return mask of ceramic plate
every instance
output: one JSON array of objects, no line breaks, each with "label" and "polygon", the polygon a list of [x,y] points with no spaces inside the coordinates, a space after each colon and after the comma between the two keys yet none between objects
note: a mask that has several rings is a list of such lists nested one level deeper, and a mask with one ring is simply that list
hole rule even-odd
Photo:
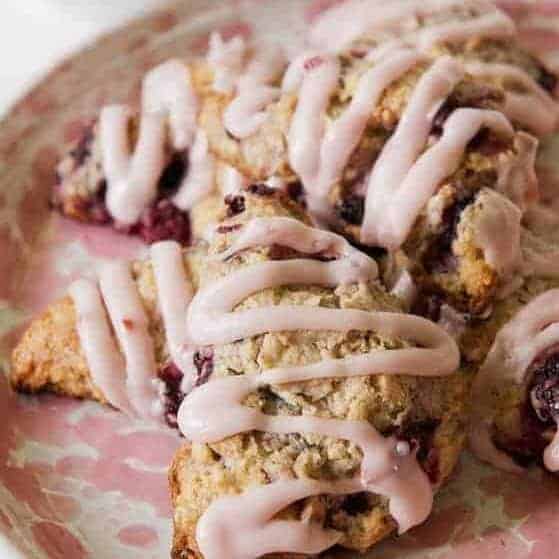
[{"label": "ceramic plate", "polygon": [[[298,44],[304,25],[333,1],[269,0],[227,1],[189,0],[123,28],[63,63],[17,105],[0,126],[0,364],[7,371],[9,351],[27,319],[64,291],[64,287],[78,275],[91,273],[95,260],[139,255],[144,248],[129,239],[65,221],[49,212],[48,197],[58,155],[82,130],[100,106],[108,102],[137,102],[141,76],[151,67],[172,56],[188,57],[204,52],[210,30],[220,30],[224,36],[273,36],[289,47]],[[163,559],[168,557],[172,530],[166,476],[167,467],[181,440],[173,433],[130,421],[117,413],[97,405],[48,396],[15,397],[0,374],[0,532],[26,557],[42,559]],[[371,555],[377,559],[401,558],[474,559],[540,559],[556,557],[559,546],[559,481],[534,470],[524,478],[511,477],[481,465],[465,454],[452,481],[442,492],[430,521],[405,536],[385,542]],[[505,3],[517,19],[526,45],[545,54],[550,64],[559,62],[559,3],[551,2]],[[545,171],[549,180],[555,149],[551,146]],[[0,541],[1,558],[18,553],[4,550]]]}]

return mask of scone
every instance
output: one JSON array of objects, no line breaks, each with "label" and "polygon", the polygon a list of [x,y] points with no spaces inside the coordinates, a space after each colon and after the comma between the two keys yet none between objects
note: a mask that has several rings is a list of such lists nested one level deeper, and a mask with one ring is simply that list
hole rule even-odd
[{"label": "scone", "polygon": [[559,446],[557,424],[559,420],[559,370],[557,366],[559,335],[559,270],[557,264],[559,257],[558,245],[550,237],[524,230],[522,242],[524,275],[521,286],[495,303],[491,316],[486,320],[472,321],[460,340],[463,357],[479,369],[474,382],[472,397],[473,415],[470,440],[472,449],[481,459],[507,471],[520,472],[523,467],[533,462],[544,465],[549,471],[559,471]]},{"label": "scone", "polygon": [[[537,199],[537,181],[533,170],[537,141],[531,132],[548,133],[525,125],[537,111],[553,130],[557,122],[558,108],[549,91],[554,84],[549,72],[516,45],[513,24],[503,13],[481,2],[396,2],[379,10],[376,2],[344,3],[331,14],[326,13],[310,33],[309,49],[290,63],[274,103],[262,103],[257,88],[243,96],[211,95],[206,98],[199,118],[214,153],[255,180],[277,179],[303,183],[307,203],[314,216],[359,244],[394,252],[400,249],[413,261],[415,279],[462,311],[483,315],[497,290],[509,281],[513,269],[501,260],[492,235],[474,237],[465,230],[477,230],[459,222],[468,220],[464,212],[477,213],[481,192],[492,190],[514,202],[518,210],[492,196],[494,211],[502,214],[507,237],[517,237],[521,212]],[[518,98],[532,111],[520,115]],[[351,40],[342,40],[349,29]],[[240,126],[248,120],[253,126]],[[481,20],[493,25],[478,25]],[[339,20],[339,34],[334,22]]]},{"label": "scone", "polygon": [[210,246],[207,263],[188,313],[188,335],[195,344],[203,346],[212,371],[210,381],[188,393],[179,411],[178,426],[189,441],[176,457],[170,473],[175,529],[172,557],[179,558],[297,557],[317,554],[335,544],[363,552],[397,528],[402,532],[423,520],[430,510],[431,492],[442,484],[454,466],[463,441],[465,394],[464,372],[453,373],[460,358],[451,338],[432,322],[402,313],[398,301],[386,293],[376,280],[376,263],[335,234],[309,227],[307,218],[279,193],[270,190],[245,195],[239,212],[221,225]]},{"label": "scone", "polygon": [[[174,240],[184,245],[203,236],[209,210],[219,209],[219,201],[225,195],[242,187],[244,180],[237,172],[219,161],[209,152],[207,138],[197,125],[198,114],[204,98],[212,92],[234,91],[243,84],[266,82],[268,73],[274,76],[284,68],[284,55],[265,51],[253,56],[253,48],[238,37],[225,44],[218,35],[212,35],[208,57],[185,64],[178,59],[170,60],[150,71],[143,80],[141,108],[137,109],[122,105],[106,106],[62,159],[58,167],[58,179],[52,194],[52,205],[65,216],[85,222],[113,227],[122,232],[139,236],[148,244],[163,240]],[[260,67],[267,64],[264,73]]]},{"label": "scone", "polygon": [[[181,364],[187,359],[195,371],[198,363],[200,379],[204,376],[197,352],[190,354],[181,347],[180,331],[169,315],[173,311],[184,310],[198,282],[198,271],[205,252],[201,247],[182,249],[176,242],[166,241],[151,245],[151,259],[132,263],[116,262],[101,268],[99,285],[89,280],[79,280],[70,287],[68,296],[52,304],[32,322],[13,351],[9,380],[16,390],[28,393],[48,391],[79,398],[93,399],[134,415],[160,419],[174,426],[177,408],[176,394],[181,385],[175,383],[174,359]],[[170,267],[182,281],[168,297],[161,296],[161,269]],[[150,368],[145,377],[138,373],[138,363],[143,360]],[[113,293],[112,307],[107,301],[107,292]]]}]

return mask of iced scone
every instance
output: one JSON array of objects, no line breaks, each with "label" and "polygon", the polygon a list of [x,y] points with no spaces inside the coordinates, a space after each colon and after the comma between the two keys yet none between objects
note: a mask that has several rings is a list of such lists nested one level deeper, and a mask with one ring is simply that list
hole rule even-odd
[{"label": "iced scone", "polygon": [[559,421],[559,252],[557,242],[552,238],[524,229],[522,233],[522,276],[516,278],[522,282],[518,288],[495,303],[491,317],[484,321],[472,321],[460,340],[463,357],[478,368],[471,397],[473,410],[470,441],[472,449],[479,458],[507,471],[520,472],[522,468],[534,462],[553,472],[559,471],[559,442],[557,434],[557,425]]},{"label": "iced scone", "polygon": [[447,478],[455,463],[463,441],[464,375],[456,370],[460,356],[451,337],[427,319],[402,313],[398,301],[386,293],[377,281],[375,262],[335,234],[311,227],[280,193],[269,191],[244,196],[243,210],[222,223],[209,248],[208,262],[188,311],[187,328],[193,344],[204,347],[212,370],[210,381],[187,394],[178,414],[179,428],[190,442],[177,454],[170,472],[175,528],[173,558],[205,558],[292,557],[317,554],[335,545],[363,552],[396,528],[401,534],[428,516],[434,491]]},{"label": "iced scone", "polygon": [[[393,252],[402,249],[415,265],[414,276],[418,281],[430,277],[426,289],[439,293],[454,306],[476,315],[484,312],[498,288],[505,284],[512,271],[498,259],[492,236],[471,237],[459,225],[467,208],[481,204],[480,193],[491,189],[519,206],[517,212],[504,201],[496,211],[506,214],[507,236],[513,236],[522,210],[537,198],[537,182],[533,170],[537,141],[533,133],[545,135],[557,126],[558,107],[550,91],[555,84],[549,71],[517,46],[511,19],[485,2],[395,2],[392,6],[362,1],[344,3],[323,15],[309,32],[308,49],[292,60],[281,81],[232,95],[208,95],[199,118],[214,153],[253,179],[302,183],[308,207],[315,217],[357,243]],[[543,126],[528,126],[537,112]],[[276,99],[271,102],[265,92],[271,96],[275,87]]]},{"label": "iced scone", "polygon": [[184,245],[203,237],[209,220],[208,213],[213,211],[216,220],[220,198],[243,187],[246,181],[240,174],[217,159],[210,152],[205,132],[198,127],[198,116],[204,98],[219,91],[224,94],[238,87],[231,67],[233,54],[237,71],[242,71],[246,83],[259,83],[269,75],[277,77],[286,65],[283,53],[262,47],[256,56],[252,47],[238,36],[225,46],[218,35],[212,35],[207,59],[186,63],[178,59],[172,59],[151,70],[143,79],[140,108],[123,105],[105,106],[59,163],[56,184],[51,198],[53,207],[66,216],[80,221],[114,228],[121,232],[141,237],[148,244],[164,240],[174,240]]}]

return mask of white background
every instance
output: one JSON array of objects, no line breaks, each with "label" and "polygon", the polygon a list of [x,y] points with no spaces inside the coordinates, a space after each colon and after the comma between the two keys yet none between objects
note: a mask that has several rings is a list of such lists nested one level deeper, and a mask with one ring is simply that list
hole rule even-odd
[{"label": "white background", "polygon": [[51,66],[76,49],[86,44],[102,32],[107,31],[157,5],[166,4],[165,0],[0,0],[1,5],[0,22],[0,115],[3,115],[14,102],[48,71]]}]

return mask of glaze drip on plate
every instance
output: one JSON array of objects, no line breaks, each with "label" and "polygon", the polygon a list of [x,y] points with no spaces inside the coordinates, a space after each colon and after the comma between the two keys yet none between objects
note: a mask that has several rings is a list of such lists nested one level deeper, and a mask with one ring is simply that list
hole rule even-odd
[{"label": "glaze drip on plate", "polygon": [[261,218],[252,220],[241,232],[231,247],[220,255],[224,260],[247,248],[279,244],[306,254],[323,254],[336,259],[326,262],[303,258],[259,263],[240,269],[199,290],[189,307],[187,323],[188,337],[196,345],[227,344],[243,338],[270,332],[301,330],[326,331],[372,331],[406,340],[416,347],[377,351],[295,367],[272,369],[259,374],[215,379],[191,392],[181,406],[178,416],[179,428],[191,441],[203,443],[216,442],[239,433],[255,430],[278,433],[314,433],[355,442],[363,452],[361,471],[357,478],[340,483],[342,491],[334,484],[305,480],[274,482],[264,488],[233,497],[217,499],[198,523],[198,544],[206,559],[216,559],[226,556],[236,559],[257,558],[263,550],[302,553],[312,550],[319,553],[336,543],[337,535],[313,524],[270,520],[277,512],[301,498],[318,494],[369,491],[386,496],[390,500],[389,510],[403,532],[422,522],[432,509],[432,488],[409,445],[392,437],[383,437],[368,422],[331,419],[309,416],[270,416],[242,405],[246,396],[262,386],[320,379],[383,374],[438,376],[452,374],[459,364],[458,350],[452,339],[439,326],[419,317],[395,313],[293,306],[265,307],[232,312],[237,305],[252,294],[267,288],[289,285],[313,285],[334,286],[375,280],[377,273],[376,263],[337,235],[306,226],[291,218]]}]

